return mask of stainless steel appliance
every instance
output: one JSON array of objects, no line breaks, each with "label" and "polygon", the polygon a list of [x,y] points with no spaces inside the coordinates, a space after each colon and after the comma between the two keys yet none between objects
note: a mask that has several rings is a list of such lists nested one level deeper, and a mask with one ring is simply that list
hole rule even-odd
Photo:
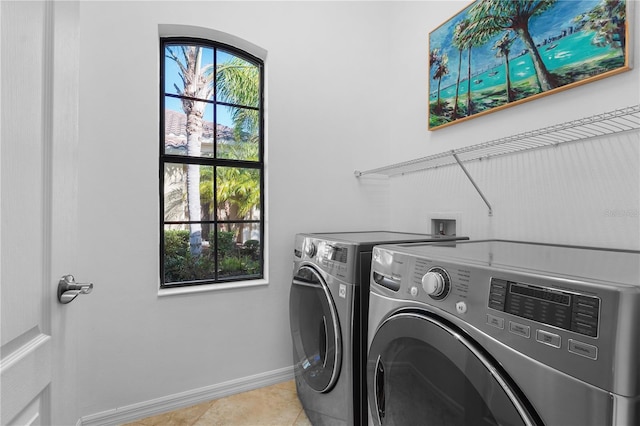
[{"label": "stainless steel appliance", "polygon": [[426,241],[446,241],[468,239],[461,237],[379,231],[311,234],[299,234],[295,237],[293,279],[290,294],[290,321],[293,349],[293,359],[298,395],[308,417],[314,425],[335,424],[359,425],[366,424],[365,370],[369,283],[372,250],[375,244]]},{"label": "stainless steel appliance", "polygon": [[367,372],[370,425],[530,425],[595,426],[640,424],[640,252],[492,240],[459,242],[448,245],[405,244],[374,247],[371,276]]}]

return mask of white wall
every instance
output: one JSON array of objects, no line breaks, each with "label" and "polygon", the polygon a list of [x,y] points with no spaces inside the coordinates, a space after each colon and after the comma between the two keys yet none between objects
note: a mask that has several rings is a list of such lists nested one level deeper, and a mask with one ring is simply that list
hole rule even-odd
[{"label": "white wall", "polygon": [[[461,220],[457,232],[475,238],[499,238],[636,249],[640,248],[640,176],[638,132],[550,149],[467,164],[467,168],[493,207],[494,215],[490,219],[486,206],[458,166],[450,166],[389,179],[392,212],[391,227],[402,230],[429,231],[431,213],[450,213]],[[630,71],[431,132],[426,132],[428,74],[426,52],[429,31],[465,7],[469,2],[403,2],[394,7],[390,26],[394,89],[390,99],[403,107],[390,111],[390,120],[394,127],[393,146],[388,163],[368,163],[365,169],[446,151],[634,105],[640,103],[640,71],[637,64],[640,49],[635,32],[630,39],[635,68]],[[630,4],[635,6],[629,24],[632,31],[638,30],[640,8],[636,0]]]},{"label": "white wall", "polygon": [[[81,2],[80,7],[80,131],[79,234],[86,259],[77,277],[91,277],[95,284],[94,293],[72,308],[82,310],[85,321],[77,326],[80,340],[78,393],[81,417],[290,366],[292,362],[288,314],[288,295],[291,277],[294,233],[382,228],[388,219],[386,184],[359,181],[352,176],[363,155],[371,155],[384,162],[387,152],[386,82],[388,42],[387,3],[206,2]],[[266,214],[269,259],[268,286],[158,298],[159,231],[158,218],[158,24],[194,25],[232,34],[267,50],[267,207]]]},{"label": "white wall", "polygon": [[[79,351],[78,405],[83,416],[286,367],[292,363],[287,309],[294,233],[382,228],[426,232],[426,215],[433,211],[461,212],[462,232],[475,238],[500,237],[638,248],[638,217],[604,217],[604,210],[638,208],[639,176],[637,134],[523,155],[468,166],[494,206],[495,216],[489,220],[484,205],[459,169],[450,167],[393,179],[353,178],[353,171],[379,166],[638,103],[638,69],[433,132],[427,132],[427,32],[463,8],[468,2],[148,2],[82,2],[80,6],[80,74],[79,232],[85,260],[77,276],[90,276],[96,285],[94,293],[75,306],[86,320],[76,326],[81,347]],[[267,50],[267,186],[268,286],[158,298],[158,93],[158,24],[195,25],[233,34]]]}]

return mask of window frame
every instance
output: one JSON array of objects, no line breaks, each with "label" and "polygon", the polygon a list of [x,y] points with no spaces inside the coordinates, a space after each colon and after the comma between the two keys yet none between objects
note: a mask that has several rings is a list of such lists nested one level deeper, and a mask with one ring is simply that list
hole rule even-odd
[{"label": "window frame", "polygon": [[[159,40],[160,53],[159,78],[159,216],[160,256],[159,275],[161,290],[181,288],[187,287],[192,288],[221,286],[227,288],[229,284],[261,280],[265,279],[265,172],[264,149],[265,142],[264,129],[265,125],[264,110],[264,60],[244,50],[222,42],[198,37],[180,36],[161,36]],[[259,75],[259,99],[257,107],[218,101],[215,89],[212,100],[206,102],[213,107],[213,157],[200,156],[196,157],[166,153],[165,128],[165,97],[181,99],[189,97],[166,92],[165,79],[165,48],[171,45],[194,45],[213,50],[214,70],[217,66],[217,51],[220,50],[237,57],[257,67]],[[209,220],[165,220],[165,164],[175,164],[209,166],[213,168],[213,203],[217,205],[216,185],[217,187],[216,171],[217,167],[231,167],[257,170],[260,175],[259,189],[260,193],[259,219],[227,220],[220,219],[217,214]],[[214,278],[165,283],[165,225],[173,225],[208,224],[215,233],[212,250],[217,251],[219,225],[241,223],[259,226],[259,273],[224,277],[219,277],[219,257],[214,255]],[[217,158],[217,106],[240,107],[257,111],[259,116],[258,135],[258,161]]]}]

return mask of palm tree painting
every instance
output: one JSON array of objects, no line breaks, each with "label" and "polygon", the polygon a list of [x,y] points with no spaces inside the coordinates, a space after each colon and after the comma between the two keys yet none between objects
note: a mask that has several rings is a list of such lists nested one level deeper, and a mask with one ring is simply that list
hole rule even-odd
[{"label": "palm tree painting", "polygon": [[517,104],[629,70],[628,49],[627,6],[625,0],[477,0],[429,34],[429,130],[433,130]]}]

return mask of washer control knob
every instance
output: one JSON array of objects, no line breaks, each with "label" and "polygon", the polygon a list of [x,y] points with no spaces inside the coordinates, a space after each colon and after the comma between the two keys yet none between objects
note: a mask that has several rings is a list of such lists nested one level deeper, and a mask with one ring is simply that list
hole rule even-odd
[{"label": "washer control knob", "polygon": [[412,297],[416,297],[418,294],[418,288],[416,286],[412,286],[410,289],[410,293]]},{"label": "washer control knob", "polygon": [[436,272],[427,272],[422,279],[422,286],[426,293],[430,295],[437,296],[443,292],[444,288],[444,279],[442,275]]},{"label": "washer control knob", "polygon": [[422,286],[425,291],[432,299],[439,300],[443,299],[448,295],[450,288],[450,281],[448,273],[443,269],[439,267],[433,267],[422,278]]},{"label": "washer control knob", "polygon": [[317,249],[314,243],[313,242],[309,242],[306,246],[305,250],[306,254],[310,257],[312,257],[316,254],[317,250]]},{"label": "washer control knob", "polygon": [[458,301],[455,306],[456,307],[456,311],[460,314],[464,314],[466,313],[468,309],[467,304],[463,301]]}]

